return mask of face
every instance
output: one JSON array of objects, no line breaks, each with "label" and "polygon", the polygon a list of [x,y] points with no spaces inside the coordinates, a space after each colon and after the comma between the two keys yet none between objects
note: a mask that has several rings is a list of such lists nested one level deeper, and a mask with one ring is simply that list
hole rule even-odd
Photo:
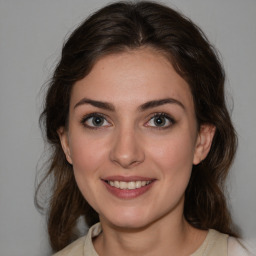
[{"label": "face", "polygon": [[69,162],[73,165],[75,178],[79,188],[84,197],[99,214],[102,222],[125,228],[136,228],[145,226],[156,221],[168,218],[173,219],[182,217],[185,190],[189,181],[193,164],[198,164],[208,154],[214,130],[205,125],[198,132],[192,95],[187,82],[177,74],[168,60],[152,49],[148,48],[105,56],[96,63],[90,73],[84,78],[76,83],[72,89],[69,113],[69,124],[66,131],[63,127],[58,131],[63,149]]}]

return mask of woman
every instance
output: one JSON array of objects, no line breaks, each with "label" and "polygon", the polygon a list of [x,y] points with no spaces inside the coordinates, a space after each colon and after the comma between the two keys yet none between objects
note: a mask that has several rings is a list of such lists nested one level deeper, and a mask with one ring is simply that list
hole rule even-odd
[{"label": "woman", "polygon": [[[152,2],[126,3],[122,2],[110,5],[100,10],[90,17],[73,32],[63,48],[61,60],[57,66],[47,93],[44,110],[41,116],[47,138],[53,149],[50,167],[47,176],[53,180],[53,190],[49,208],[48,230],[53,251],[60,251],[57,255],[234,255],[236,249],[243,250],[236,238],[237,234],[233,228],[224,193],[224,183],[236,150],[236,135],[225,104],[224,87],[224,71],[213,48],[209,43],[202,31],[189,20],[170,8]],[[76,221],[83,215],[90,229],[87,235],[71,243],[75,238]]]}]

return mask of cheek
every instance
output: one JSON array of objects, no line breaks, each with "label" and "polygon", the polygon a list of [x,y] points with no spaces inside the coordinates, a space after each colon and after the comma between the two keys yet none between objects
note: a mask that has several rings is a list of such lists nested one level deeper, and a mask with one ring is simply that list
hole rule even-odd
[{"label": "cheek", "polygon": [[149,147],[152,156],[155,156],[155,159],[161,160],[159,161],[168,165],[171,165],[175,163],[177,164],[188,163],[192,164],[194,152],[194,144],[190,137],[188,136],[176,135],[178,136],[170,136],[170,138],[165,138],[161,140],[156,141],[152,147]]},{"label": "cheek", "polygon": [[78,137],[71,138],[70,148],[72,161],[73,161],[73,166],[75,171],[84,172],[94,172],[106,157],[106,143],[101,139],[91,138],[88,136],[76,136]]},{"label": "cheek", "polygon": [[99,179],[99,173],[102,166],[105,166],[106,156],[106,149],[104,141],[95,139],[91,139],[86,136],[77,136],[72,138],[70,145],[71,156],[73,163],[73,168],[75,179],[80,190],[87,202],[91,205],[97,210],[99,208],[95,204],[97,201],[98,193],[101,191],[95,191],[95,187],[101,182]]},{"label": "cheek", "polygon": [[157,200],[160,202],[164,202],[166,209],[172,209],[179,205],[179,203],[183,200],[186,189],[190,179],[192,168],[193,155],[194,149],[191,137],[184,134],[179,137],[177,133],[175,136],[171,136],[162,140],[158,139],[152,145],[147,148],[148,150],[147,154],[148,154],[150,162],[150,166],[155,170],[157,170],[156,174],[159,179],[159,183],[161,186],[161,193],[157,193]]},{"label": "cheek", "polygon": [[194,149],[194,144],[190,136],[188,136],[181,134],[180,135],[176,134],[175,136],[171,136],[162,140],[155,141],[154,145],[148,148],[148,154],[154,163],[162,170],[161,173],[164,177],[164,179],[171,183],[176,182],[180,183],[185,182],[185,184],[189,180],[192,168],[193,163]]}]

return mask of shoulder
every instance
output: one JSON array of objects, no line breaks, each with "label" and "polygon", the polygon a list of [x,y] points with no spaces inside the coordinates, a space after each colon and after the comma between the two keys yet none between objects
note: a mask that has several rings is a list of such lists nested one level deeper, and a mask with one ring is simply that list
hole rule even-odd
[{"label": "shoulder", "polygon": [[80,238],[75,241],[60,251],[53,255],[54,256],[84,256],[86,253],[86,256],[98,256],[94,248],[93,243],[92,241],[94,237],[98,236],[101,232],[101,227],[100,223],[97,223],[91,227],[88,232],[87,235]]},{"label": "shoulder", "polygon": [[252,248],[248,246],[245,242],[239,239],[237,239],[226,234],[220,232],[216,230],[210,229],[207,236],[205,240],[199,249],[193,254],[190,256],[201,256],[205,255],[210,256],[214,256],[218,255],[225,256],[256,256],[256,254],[252,254]]},{"label": "shoulder", "polygon": [[65,249],[63,249],[52,256],[75,256],[73,255],[79,256],[83,256],[83,250],[86,237],[87,236],[83,236],[64,248]]},{"label": "shoulder", "polygon": [[233,237],[229,237],[228,240],[228,256],[238,256],[236,255],[243,256],[256,256],[256,254],[253,254],[251,250],[245,246],[245,244],[241,241],[240,240]]}]

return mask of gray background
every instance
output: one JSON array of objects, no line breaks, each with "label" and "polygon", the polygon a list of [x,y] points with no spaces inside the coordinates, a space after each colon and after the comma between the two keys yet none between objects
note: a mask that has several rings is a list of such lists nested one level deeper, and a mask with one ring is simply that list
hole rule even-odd
[{"label": "gray background", "polygon": [[[38,127],[38,118],[41,108],[42,94],[40,90],[42,86],[49,78],[59,56],[63,40],[83,18],[109,1],[102,1],[69,0],[0,0],[0,134],[1,138],[0,149],[0,255],[7,256],[49,255],[49,249],[46,231],[45,218],[38,213],[33,205],[34,184],[37,164],[44,149],[40,131]],[[256,121],[255,107],[256,83],[256,0],[167,0],[163,2],[179,9],[188,16],[204,30],[213,44],[220,50],[227,75],[227,87],[229,105],[231,109],[234,103],[232,117],[239,136],[239,148],[236,160],[232,168],[228,185],[232,210],[235,221],[241,228],[246,239],[256,244],[256,189],[255,185],[256,175],[255,169],[256,163],[256,137],[255,133]]]}]

